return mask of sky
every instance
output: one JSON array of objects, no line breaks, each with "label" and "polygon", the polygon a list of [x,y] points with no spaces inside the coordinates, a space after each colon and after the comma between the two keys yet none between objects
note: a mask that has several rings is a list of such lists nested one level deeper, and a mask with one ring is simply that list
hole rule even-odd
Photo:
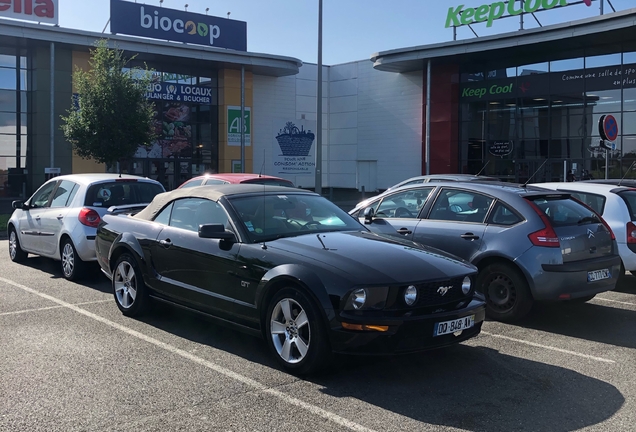
[{"label": "sky", "polygon": [[[448,8],[462,5],[475,8],[496,0],[323,0],[323,64],[331,65],[369,59],[372,54],[388,50],[418,46],[449,41],[453,39],[452,28],[445,28]],[[183,10],[187,2],[188,11],[205,14],[205,9],[209,8],[208,14],[226,18],[229,11],[230,18],[247,22],[247,49],[251,52],[293,57],[308,63],[316,63],[318,50],[318,0],[164,0],[162,7]],[[61,27],[102,32],[108,22],[110,1],[106,0],[59,0],[59,23]],[[590,8],[582,2],[569,7],[536,13],[537,18],[544,26],[600,15],[600,0],[593,0]],[[519,30],[519,18],[498,19],[489,29],[485,24],[477,24],[472,26],[479,36],[483,36]],[[636,0],[609,0],[617,11],[636,8]],[[467,26],[457,29],[458,39],[474,38],[473,34]],[[539,27],[531,16],[525,15],[525,28]],[[136,2],[159,6],[159,0],[139,0]],[[612,12],[607,0],[605,0],[605,13]],[[111,31],[106,26],[106,34]],[[568,0],[573,3],[581,0]]]}]

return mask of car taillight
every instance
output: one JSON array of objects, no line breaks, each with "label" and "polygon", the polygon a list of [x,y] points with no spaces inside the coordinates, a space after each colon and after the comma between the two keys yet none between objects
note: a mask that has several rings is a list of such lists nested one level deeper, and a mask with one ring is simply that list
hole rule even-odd
[{"label": "car taillight", "polygon": [[598,216],[600,220],[609,232],[612,240],[615,240],[616,238],[614,233],[613,232],[613,231],[606,221],[600,215]]},{"label": "car taillight", "polygon": [[78,218],[81,223],[86,226],[93,227],[97,227],[101,219],[99,215],[95,210],[87,208],[82,208],[79,213]]},{"label": "car taillight", "polygon": [[630,244],[636,244],[636,225],[630,221],[631,222],[628,222],[626,226],[627,230],[627,243]]},{"label": "car taillight", "polygon": [[528,202],[538,215],[544,224],[544,228],[529,234],[528,237],[533,245],[544,247],[560,247],[560,241],[549,220],[543,211],[533,202],[528,200]]}]

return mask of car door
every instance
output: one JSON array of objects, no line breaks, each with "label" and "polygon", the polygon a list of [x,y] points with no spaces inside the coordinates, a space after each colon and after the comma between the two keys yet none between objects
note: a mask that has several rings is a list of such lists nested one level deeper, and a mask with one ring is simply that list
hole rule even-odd
[{"label": "car door", "polygon": [[169,224],[159,234],[151,249],[155,269],[159,276],[160,285],[167,295],[182,303],[219,315],[229,315],[233,309],[237,287],[240,287],[240,281],[235,275],[235,264],[240,246],[239,243],[215,239],[199,238],[198,227],[203,224],[220,223],[228,226],[228,217],[223,208],[216,202],[198,198],[186,198],[174,202]]},{"label": "car door", "polygon": [[[365,225],[374,232],[396,236],[403,238],[412,239],[415,228],[419,222],[419,215],[434,187],[430,186],[423,186],[416,188],[410,188],[404,191],[400,191],[384,196],[381,200],[374,202],[370,205],[374,210],[374,218],[372,223]],[[364,212],[364,208],[357,214],[361,223],[365,223]]]},{"label": "car door", "polygon": [[42,229],[41,242],[41,250],[43,255],[52,256],[56,254],[60,243],[60,238],[66,216],[69,211],[68,207],[79,187],[77,184],[68,180],[62,180],[57,186],[51,197],[50,205],[41,212],[40,217],[40,221]]},{"label": "car door", "polygon": [[441,187],[425,218],[421,219],[414,230],[413,237],[414,241],[443,250],[470,261],[481,248],[486,225],[485,221],[493,201],[492,197],[467,189],[446,187]]},{"label": "car door", "polygon": [[49,181],[40,188],[34,194],[27,202],[28,208],[24,210],[18,222],[19,226],[20,243],[25,250],[38,254],[42,253],[43,248],[42,239],[42,215],[47,209],[49,205],[52,193],[59,181]]}]

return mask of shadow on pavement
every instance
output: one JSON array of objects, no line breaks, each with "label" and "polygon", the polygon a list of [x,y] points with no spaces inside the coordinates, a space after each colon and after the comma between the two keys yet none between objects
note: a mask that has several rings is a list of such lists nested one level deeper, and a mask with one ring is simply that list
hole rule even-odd
[{"label": "shadow on pavement", "polygon": [[[567,369],[507,355],[489,348],[459,345],[449,348],[415,355],[387,357],[336,356],[332,366],[319,374],[303,378],[324,387],[323,392],[334,397],[354,398],[420,422],[477,431],[512,431],[535,430],[570,431],[600,423],[614,415],[625,402],[623,395],[612,385]],[[160,303],[153,302],[153,311],[141,320],[145,323],[188,340],[215,348],[271,368],[281,370],[262,340],[215,324],[198,315]]]},{"label": "shadow on pavement", "polygon": [[[107,293],[111,292],[110,282],[101,271],[99,265],[95,262],[88,262],[85,277],[75,283],[102,292]],[[64,279],[62,272],[60,261],[42,257],[30,255],[25,261],[19,264],[48,274],[50,275],[51,279]]]}]

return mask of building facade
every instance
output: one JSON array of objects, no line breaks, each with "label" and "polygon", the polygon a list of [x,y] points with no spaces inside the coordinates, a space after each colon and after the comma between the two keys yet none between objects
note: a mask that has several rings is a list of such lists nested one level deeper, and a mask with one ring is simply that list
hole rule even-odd
[{"label": "building facade", "polygon": [[[408,177],[427,173],[480,173],[515,182],[564,179],[565,169],[574,170],[576,176],[602,177],[606,168],[610,177],[623,176],[636,155],[636,8],[580,21],[488,37],[380,52],[365,60],[323,67],[322,188],[374,192],[388,187]],[[313,140],[316,125],[317,67],[294,58],[108,34],[109,44],[124,50],[128,57],[136,56],[132,65],[146,65],[154,71],[154,82],[147,95],[156,106],[155,129],[160,138],[149,149],[141,149],[121,167],[123,171],[159,179],[170,190],[187,178],[206,172],[253,171],[285,177],[304,189],[315,187],[315,141],[296,153],[284,149],[283,140]],[[60,129],[62,115],[72,108],[76,92],[71,75],[75,68],[88,69],[89,50],[103,34],[0,19],[0,201],[30,195],[52,172],[60,174],[105,171],[107,167],[76,157]],[[621,130],[612,150],[599,149],[598,118],[607,113],[617,118]],[[241,146],[239,123],[242,102],[246,117],[245,146]],[[427,109],[430,114],[430,154],[427,160]],[[430,61],[430,104],[427,108],[427,68]]]}]

